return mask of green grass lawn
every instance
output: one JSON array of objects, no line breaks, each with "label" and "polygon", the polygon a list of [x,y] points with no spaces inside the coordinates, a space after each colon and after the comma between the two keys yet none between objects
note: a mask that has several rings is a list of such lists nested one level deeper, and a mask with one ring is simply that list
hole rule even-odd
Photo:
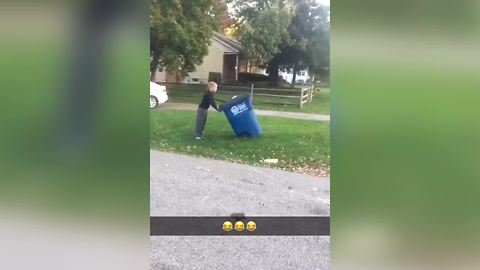
[{"label": "green grass lawn", "polygon": [[[268,97],[262,96],[254,96],[253,103],[256,109],[274,110],[321,114],[329,114],[330,110],[330,94],[328,89],[323,88],[319,91],[317,91],[312,101],[304,104],[302,108],[299,108],[299,100],[291,98]],[[190,103],[198,104],[203,94],[203,87],[195,86],[189,87],[191,86],[180,85],[182,86],[168,86],[169,102]],[[221,86],[215,97],[217,100],[228,100],[235,94],[231,92],[222,92]],[[283,94],[288,95],[285,93],[278,93]]]},{"label": "green grass lawn", "polygon": [[[261,166],[271,166],[287,170],[298,171],[320,175],[328,174],[330,158],[329,123],[270,117],[259,117],[259,121],[264,134],[259,138],[252,139],[235,137],[233,131],[224,114],[213,111],[209,112],[207,124],[205,131],[205,140],[199,141],[194,140],[195,111],[155,110],[150,112],[150,144],[152,149],[181,153]],[[279,163],[270,165],[263,162],[264,159],[278,159]]]}]

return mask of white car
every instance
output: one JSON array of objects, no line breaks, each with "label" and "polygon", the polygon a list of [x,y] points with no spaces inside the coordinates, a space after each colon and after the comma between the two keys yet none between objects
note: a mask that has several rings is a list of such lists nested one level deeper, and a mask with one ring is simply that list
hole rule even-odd
[{"label": "white car", "polygon": [[168,96],[166,90],[166,86],[157,84],[153,82],[150,82],[150,109],[154,108],[159,104],[165,103],[168,100]]}]

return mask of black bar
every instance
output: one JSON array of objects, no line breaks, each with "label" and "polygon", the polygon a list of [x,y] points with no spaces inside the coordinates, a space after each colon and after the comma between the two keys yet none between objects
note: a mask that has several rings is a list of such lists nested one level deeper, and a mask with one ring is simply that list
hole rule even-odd
[{"label": "black bar", "polygon": [[[236,236],[265,236],[269,235],[286,236],[306,236],[313,235],[326,236],[330,235],[330,217],[236,217],[226,216],[224,217],[150,217],[150,235],[153,236],[181,235],[186,236],[200,235],[221,236],[235,235]],[[246,226],[247,222],[252,221],[256,223],[256,229],[252,232],[245,229],[239,232],[234,229],[228,232],[223,229],[223,223],[228,220],[233,224],[238,221],[242,221]]]}]

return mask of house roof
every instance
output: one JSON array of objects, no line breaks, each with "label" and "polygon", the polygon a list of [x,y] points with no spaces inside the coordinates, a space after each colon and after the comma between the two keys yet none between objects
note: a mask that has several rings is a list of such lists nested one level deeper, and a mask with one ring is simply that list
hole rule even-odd
[{"label": "house roof", "polygon": [[228,49],[227,53],[232,53],[237,54],[242,52],[243,50],[243,48],[239,42],[232,39],[228,37],[217,32],[213,32],[213,39]]}]

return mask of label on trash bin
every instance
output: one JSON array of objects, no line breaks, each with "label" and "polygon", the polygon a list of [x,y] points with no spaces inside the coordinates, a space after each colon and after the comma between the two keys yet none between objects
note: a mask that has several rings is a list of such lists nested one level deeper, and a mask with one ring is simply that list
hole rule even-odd
[{"label": "label on trash bin", "polygon": [[235,116],[243,112],[248,110],[248,106],[244,103],[246,102],[243,102],[237,105],[235,105],[231,107],[231,111],[233,115],[234,116]]}]

